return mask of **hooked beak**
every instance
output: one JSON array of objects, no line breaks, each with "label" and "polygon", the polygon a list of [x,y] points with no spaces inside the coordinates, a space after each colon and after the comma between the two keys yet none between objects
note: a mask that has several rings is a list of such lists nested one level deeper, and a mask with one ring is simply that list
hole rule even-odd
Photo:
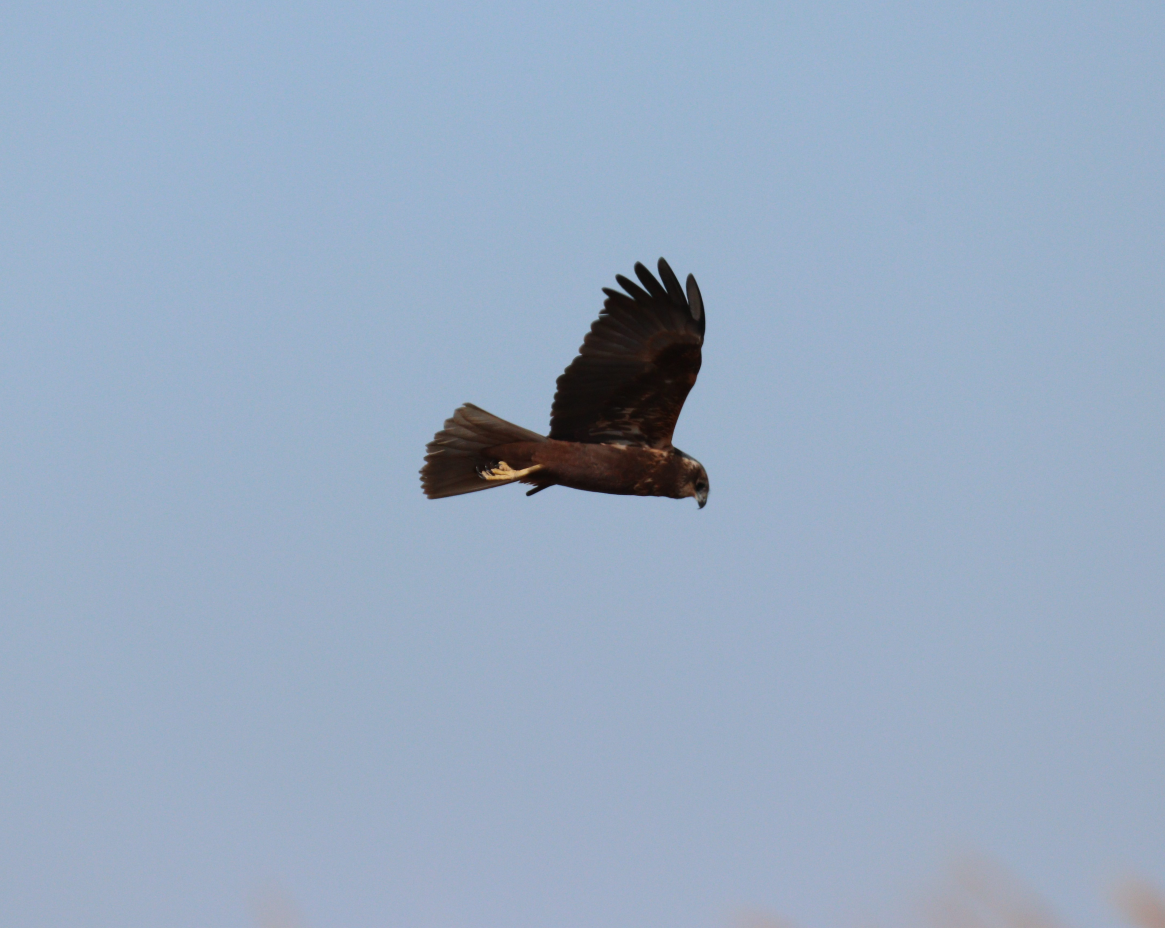
[{"label": "hooked beak", "polygon": [[703,509],[707,502],[707,491],[697,494],[695,498],[696,498],[698,505],[698,509]]}]

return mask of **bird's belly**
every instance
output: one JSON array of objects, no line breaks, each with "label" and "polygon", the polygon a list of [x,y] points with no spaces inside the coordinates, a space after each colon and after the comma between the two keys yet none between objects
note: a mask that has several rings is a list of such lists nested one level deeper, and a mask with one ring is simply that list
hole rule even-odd
[{"label": "bird's belly", "polygon": [[551,440],[534,448],[534,460],[544,466],[555,483],[575,489],[621,495],[672,496],[668,452],[630,446],[568,442]]}]

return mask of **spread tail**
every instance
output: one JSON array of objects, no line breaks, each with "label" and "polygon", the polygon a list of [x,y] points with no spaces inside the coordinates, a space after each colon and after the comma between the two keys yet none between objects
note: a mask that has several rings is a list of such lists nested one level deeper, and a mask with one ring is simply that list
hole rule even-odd
[{"label": "spread tail", "polygon": [[545,442],[546,437],[503,420],[467,402],[457,409],[427,446],[425,464],[420,473],[423,490],[427,497],[435,499],[478,491],[513,482],[517,479],[487,478],[481,472],[494,464],[484,452],[489,448],[516,442]]}]

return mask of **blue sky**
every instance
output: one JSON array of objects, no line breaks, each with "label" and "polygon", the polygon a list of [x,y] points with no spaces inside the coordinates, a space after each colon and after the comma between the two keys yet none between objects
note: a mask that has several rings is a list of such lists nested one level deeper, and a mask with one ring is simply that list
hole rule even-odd
[{"label": "blue sky", "polygon": [[[5,925],[249,925],[248,901],[277,885],[313,926],[727,926],[741,909],[770,911],[806,927],[899,921],[951,853],[970,847],[999,859],[1080,925],[1115,924],[1103,894],[1130,871],[1165,885],[1165,474],[1165,80],[1165,9],[1149,4],[520,5],[33,4],[6,13],[0,35],[0,612],[1,912]],[[709,317],[703,369],[675,437],[711,474],[710,504],[512,489],[428,502],[416,479],[426,440],[464,400],[531,428],[545,430],[555,379],[573,356],[615,275],[662,256],[699,280]]]}]

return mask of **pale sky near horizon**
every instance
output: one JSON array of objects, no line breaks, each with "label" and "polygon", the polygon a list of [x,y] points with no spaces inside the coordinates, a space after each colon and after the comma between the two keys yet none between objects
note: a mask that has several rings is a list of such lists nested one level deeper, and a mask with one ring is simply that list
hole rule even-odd
[{"label": "pale sky near horizon", "polygon": [[[767,911],[805,928],[900,922],[951,853],[970,849],[998,860],[1080,927],[1118,924],[1104,893],[1129,872],[1165,885],[1165,8],[1159,4],[439,4],[244,4],[29,4],[8,9],[0,29],[0,833],[0,922],[7,926],[241,926],[254,924],[247,900],[279,886],[313,928],[725,928],[740,911]],[[675,437],[710,472],[710,503],[502,489],[439,502],[422,498],[417,475],[430,436],[461,401],[545,431],[555,379],[573,356],[615,276],[661,257],[700,282],[708,317],[703,369]]]}]

